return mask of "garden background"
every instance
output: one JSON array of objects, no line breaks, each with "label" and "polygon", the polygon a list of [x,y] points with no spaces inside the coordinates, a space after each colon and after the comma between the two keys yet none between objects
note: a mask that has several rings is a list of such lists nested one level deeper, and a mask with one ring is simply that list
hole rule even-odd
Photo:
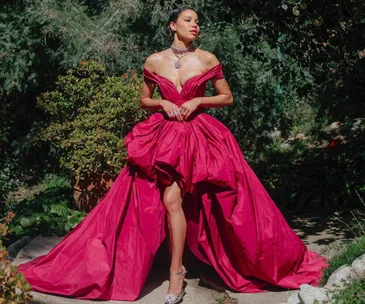
[{"label": "garden background", "polygon": [[[104,178],[93,183],[107,182],[118,174],[125,163],[126,152],[123,146],[123,138],[134,125],[149,114],[138,107],[142,68],[145,58],[152,53],[170,47],[165,27],[169,13],[177,6],[191,6],[200,12],[201,32],[198,46],[215,54],[223,65],[224,73],[234,95],[234,106],[209,111],[233,132],[246,158],[278,205],[293,212],[325,215],[334,212],[348,212],[362,209],[365,192],[364,108],[365,94],[365,4],[362,0],[294,0],[178,1],[126,0],[10,0],[0,4],[0,179],[0,211],[3,217],[13,214],[5,244],[9,244],[25,235],[66,235],[85,215],[81,205],[75,205],[72,187],[78,187],[93,174]],[[215,94],[210,86],[209,93]]]}]

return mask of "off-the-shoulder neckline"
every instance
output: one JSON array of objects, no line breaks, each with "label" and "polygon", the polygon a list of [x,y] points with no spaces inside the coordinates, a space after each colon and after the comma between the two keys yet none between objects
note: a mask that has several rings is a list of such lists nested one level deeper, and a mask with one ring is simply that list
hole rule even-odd
[{"label": "off-the-shoulder neckline", "polygon": [[219,62],[218,64],[214,66],[206,71],[200,74],[195,75],[191,77],[186,81],[185,80],[184,86],[183,84],[180,92],[179,92],[173,82],[169,79],[164,76],[157,74],[153,72],[151,72],[145,68],[143,70],[144,73],[147,72],[160,78],[162,78],[168,81],[174,88],[177,93],[181,94],[187,83],[191,81],[191,80],[204,75],[210,72],[220,66],[222,65]]}]

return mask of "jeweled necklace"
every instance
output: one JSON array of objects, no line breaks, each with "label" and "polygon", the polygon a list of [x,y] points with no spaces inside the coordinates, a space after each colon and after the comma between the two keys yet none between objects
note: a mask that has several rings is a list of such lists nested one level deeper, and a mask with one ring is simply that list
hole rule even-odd
[{"label": "jeweled necklace", "polygon": [[180,60],[191,51],[192,47],[192,45],[188,47],[182,48],[178,48],[172,45],[170,47],[173,53],[178,59],[175,63],[175,68],[178,69],[182,66],[182,65]]}]

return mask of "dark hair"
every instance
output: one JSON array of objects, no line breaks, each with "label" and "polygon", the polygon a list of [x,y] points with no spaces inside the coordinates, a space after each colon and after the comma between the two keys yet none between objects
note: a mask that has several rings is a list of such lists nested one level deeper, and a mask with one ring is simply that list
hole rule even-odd
[{"label": "dark hair", "polygon": [[181,8],[177,8],[172,11],[169,17],[167,25],[167,33],[170,41],[171,40],[172,40],[174,36],[174,32],[171,29],[169,25],[170,25],[170,22],[174,22],[176,23],[181,13],[187,10],[191,10],[198,14],[198,12],[194,9],[190,7],[179,7]]}]

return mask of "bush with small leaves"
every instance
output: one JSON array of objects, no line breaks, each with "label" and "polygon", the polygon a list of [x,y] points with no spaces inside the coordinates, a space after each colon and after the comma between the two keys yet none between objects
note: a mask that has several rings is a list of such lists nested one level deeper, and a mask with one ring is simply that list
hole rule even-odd
[{"label": "bush with small leaves", "polygon": [[58,78],[56,89],[41,95],[38,100],[38,105],[49,115],[46,124],[41,125],[40,138],[50,142],[59,154],[61,166],[79,175],[91,172],[107,172],[112,175],[119,172],[125,164],[126,150],[123,143],[123,138],[135,124],[146,117],[146,112],[139,107],[139,97],[142,80],[133,70],[119,77],[106,75],[104,66],[94,61],[82,61],[79,65],[69,70],[66,75]]},{"label": "bush with small leaves", "polygon": [[9,224],[15,215],[9,211],[7,216],[1,220],[3,221],[0,225],[0,304],[21,304],[32,303],[33,299],[30,293],[31,286],[26,280],[23,274],[17,272],[17,267],[11,265],[11,261],[7,259],[7,252],[5,248],[2,243],[2,239],[7,237],[6,236],[9,232]]}]

